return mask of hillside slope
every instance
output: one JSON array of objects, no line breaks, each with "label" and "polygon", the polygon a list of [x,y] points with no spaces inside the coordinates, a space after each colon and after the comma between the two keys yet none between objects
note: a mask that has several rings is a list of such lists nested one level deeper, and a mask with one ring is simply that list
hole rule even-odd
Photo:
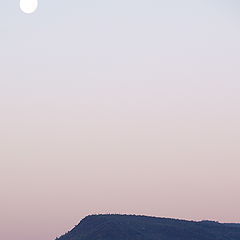
[{"label": "hillside slope", "polygon": [[59,240],[240,240],[240,224],[223,224],[216,222],[207,221],[197,222],[181,220],[163,218],[129,215],[92,215],[85,218],[73,229],[58,239]]}]

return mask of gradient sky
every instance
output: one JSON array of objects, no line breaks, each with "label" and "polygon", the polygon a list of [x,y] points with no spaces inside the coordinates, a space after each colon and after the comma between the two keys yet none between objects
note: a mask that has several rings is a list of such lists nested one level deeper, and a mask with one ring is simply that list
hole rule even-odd
[{"label": "gradient sky", "polygon": [[0,0],[0,219],[0,240],[53,240],[79,222],[83,216],[94,213],[132,213],[199,220],[206,219],[228,222],[240,222],[240,126],[240,4],[239,0],[123,0],[119,1],[107,0],[39,0],[39,10],[33,15],[23,14],[19,9],[19,0]]}]

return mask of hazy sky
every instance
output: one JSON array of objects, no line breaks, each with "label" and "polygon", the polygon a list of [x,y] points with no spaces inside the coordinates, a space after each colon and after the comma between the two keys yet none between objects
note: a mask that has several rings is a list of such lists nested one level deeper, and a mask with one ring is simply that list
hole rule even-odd
[{"label": "hazy sky", "polygon": [[131,213],[200,220],[210,219],[228,222],[240,222],[240,126],[240,4],[239,0],[117,0],[39,0],[39,10],[33,15],[23,14],[19,9],[19,0],[0,0],[0,219],[0,240],[53,240],[79,222],[83,216],[94,213]]}]

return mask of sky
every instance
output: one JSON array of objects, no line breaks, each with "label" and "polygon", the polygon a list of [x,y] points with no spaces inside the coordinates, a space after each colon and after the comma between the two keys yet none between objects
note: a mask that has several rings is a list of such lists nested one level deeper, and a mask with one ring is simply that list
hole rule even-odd
[{"label": "sky", "polygon": [[86,215],[98,213],[125,213],[199,220],[207,219],[225,222],[240,222],[240,146],[240,67],[240,4],[238,0],[123,0],[119,1],[101,0],[39,0],[39,7],[36,13],[27,15],[19,11],[19,0],[0,0],[0,192],[0,240],[52,240],[69,230]]}]

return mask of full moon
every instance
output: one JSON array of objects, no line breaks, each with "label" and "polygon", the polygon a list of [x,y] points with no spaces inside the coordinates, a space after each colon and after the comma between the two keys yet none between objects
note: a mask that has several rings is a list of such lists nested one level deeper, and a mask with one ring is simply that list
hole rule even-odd
[{"label": "full moon", "polygon": [[20,9],[25,13],[29,14],[35,12],[38,6],[38,0],[20,0]]}]

